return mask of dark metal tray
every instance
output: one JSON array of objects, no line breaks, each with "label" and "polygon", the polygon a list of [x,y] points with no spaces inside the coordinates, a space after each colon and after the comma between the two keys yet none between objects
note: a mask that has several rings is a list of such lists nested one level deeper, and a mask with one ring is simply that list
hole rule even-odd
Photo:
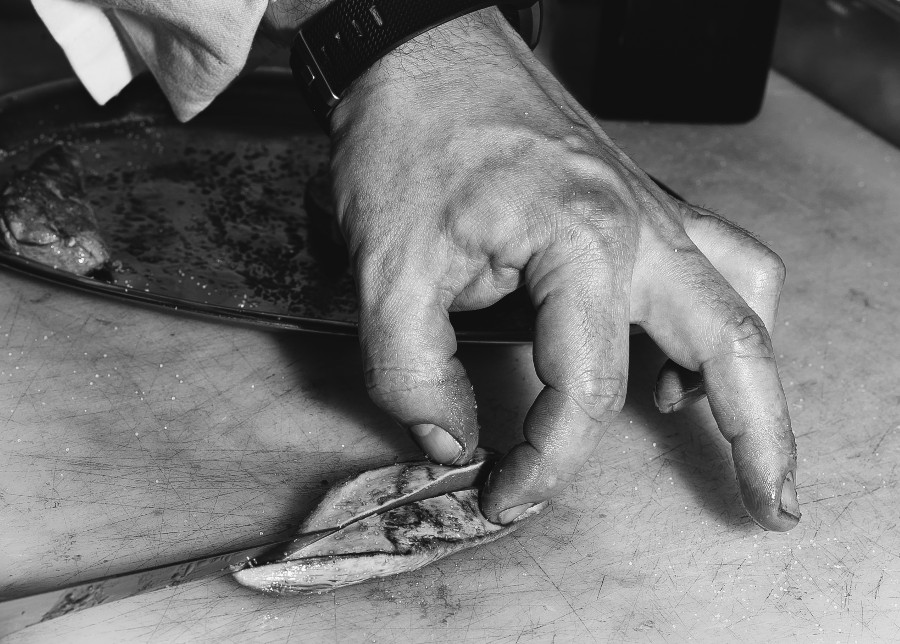
[{"label": "dark metal tray", "polygon": [[[330,223],[307,208],[306,183],[327,160],[329,142],[299,98],[288,73],[279,70],[256,72],[236,83],[199,117],[187,124],[177,123],[156,84],[140,78],[106,106],[97,106],[74,79],[19,91],[0,98],[0,186],[54,143],[64,142],[78,149],[85,163],[87,196],[96,212],[116,268],[98,277],[80,277],[36,263],[8,251],[0,252],[1,265],[64,285],[133,302],[270,327],[339,334],[357,333],[357,299],[344,248],[331,233]],[[450,315],[460,342],[523,342],[532,338],[534,312],[525,294],[517,291],[489,309]]]}]

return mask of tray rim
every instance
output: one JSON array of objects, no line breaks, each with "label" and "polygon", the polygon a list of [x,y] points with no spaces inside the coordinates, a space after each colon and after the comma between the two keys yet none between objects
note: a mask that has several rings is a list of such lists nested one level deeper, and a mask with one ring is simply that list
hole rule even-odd
[{"label": "tray rim", "polygon": [[[125,287],[61,270],[24,257],[8,249],[0,247],[0,265],[10,270],[62,286],[130,303],[135,303],[204,318],[270,329],[345,336],[358,336],[358,326],[355,322],[285,314],[213,304]],[[90,98],[78,79],[70,77],[45,82],[11,91],[0,95],[0,120],[9,107],[63,98],[74,93],[83,93],[84,97]],[[488,344],[526,344],[532,341],[531,333],[509,329],[454,329],[459,343]],[[228,91],[243,85],[285,83],[292,85],[293,81],[289,70],[281,67],[261,67],[238,79]],[[143,74],[137,82],[152,82],[152,77]],[[0,159],[6,153],[0,148]],[[298,110],[302,104],[298,96]],[[310,122],[314,122],[310,112]]]}]

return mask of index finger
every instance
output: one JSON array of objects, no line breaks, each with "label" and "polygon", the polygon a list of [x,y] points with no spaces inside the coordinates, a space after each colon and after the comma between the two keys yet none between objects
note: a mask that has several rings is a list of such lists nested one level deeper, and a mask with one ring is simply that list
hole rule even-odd
[{"label": "index finger", "polygon": [[482,508],[488,519],[506,524],[514,520],[529,508],[552,497],[569,484],[596,446],[606,426],[621,408],[625,397],[629,332],[628,311],[629,291],[623,268],[594,248],[590,252],[580,253],[558,248],[548,252],[528,276],[529,289],[538,311],[534,344],[534,361],[537,374],[545,385],[529,411],[524,424],[525,441],[514,447],[495,467],[482,493]]}]

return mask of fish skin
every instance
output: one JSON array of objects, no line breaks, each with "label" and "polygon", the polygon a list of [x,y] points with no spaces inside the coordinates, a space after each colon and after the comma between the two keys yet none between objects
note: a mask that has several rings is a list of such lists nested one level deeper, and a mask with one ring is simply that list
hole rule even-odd
[{"label": "fish skin", "polygon": [[280,595],[329,590],[416,570],[460,551],[491,542],[514,531],[521,523],[503,526],[492,523],[479,511],[478,490],[464,490],[409,504],[355,522],[304,549],[301,556],[295,555],[279,563],[247,568],[233,573],[235,580],[242,585],[265,593]]},{"label": "fish skin", "polygon": [[69,147],[59,144],[36,158],[28,168],[14,175],[0,197],[0,229],[4,243],[10,250],[27,258],[55,268],[80,275],[85,275],[106,265],[109,260],[109,252],[98,230],[99,226],[92,208],[85,198],[82,164],[76,152]]},{"label": "fish skin", "polygon": [[[248,566],[232,574],[237,582],[250,588],[272,594],[289,594],[332,589],[415,570],[460,551],[493,541],[515,530],[520,524],[519,520],[509,525],[492,524],[479,510],[479,489],[470,488],[387,508],[438,479],[444,480],[454,472],[469,467],[483,470],[494,459],[494,455],[479,448],[469,465],[456,468],[427,462],[398,464],[364,472],[331,488],[301,525],[296,543],[262,565]],[[547,507],[545,502],[528,509],[520,518],[528,518]],[[311,542],[303,537],[332,529],[336,531]]]}]

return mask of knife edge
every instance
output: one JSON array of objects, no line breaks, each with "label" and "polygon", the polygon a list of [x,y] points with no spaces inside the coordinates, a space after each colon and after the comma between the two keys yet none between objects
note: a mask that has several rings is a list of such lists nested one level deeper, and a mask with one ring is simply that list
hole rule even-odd
[{"label": "knife edge", "polygon": [[[290,531],[277,534],[267,543],[199,558],[98,578],[52,590],[33,593],[0,602],[0,639],[29,626],[99,605],[222,573],[230,573],[246,566],[264,565],[298,555],[307,547],[366,517],[388,511],[394,508],[451,492],[480,487],[485,481],[496,458],[493,453],[479,448],[470,464],[454,468],[446,468],[440,475],[392,499],[383,501],[327,528],[298,534]],[[411,463],[406,466],[424,465],[428,463]]]},{"label": "knife edge", "polygon": [[275,548],[282,547],[291,540],[281,541],[289,534],[279,533],[278,540],[264,544],[217,554],[94,579],[62,588],[31,594],[0,602],[0,639],[32,625],[113,601],[211,576],[219,572],[231,572],[232,567],[241,564]]}]

